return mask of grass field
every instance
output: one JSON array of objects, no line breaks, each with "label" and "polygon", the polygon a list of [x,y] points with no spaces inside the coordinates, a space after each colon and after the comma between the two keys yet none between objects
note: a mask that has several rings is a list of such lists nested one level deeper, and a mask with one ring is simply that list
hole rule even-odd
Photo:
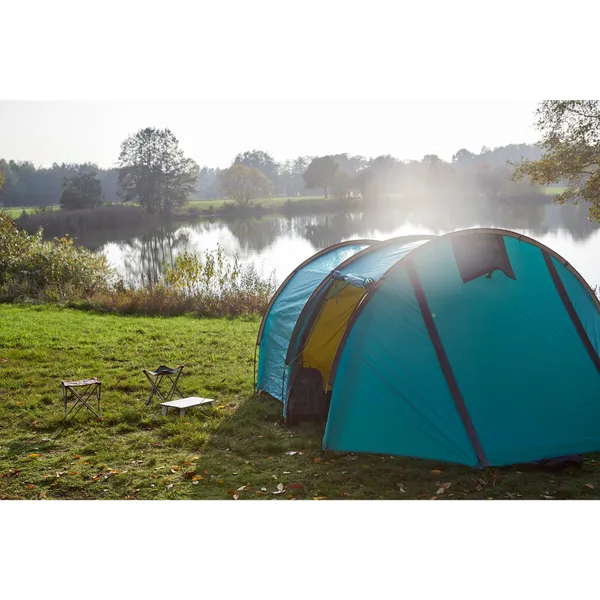
[{"label": "grass field", "polygon": [[[29,307],[0,304],[0,497],[6,499],[311,499],[316,498],[339,499],[439,499],[600,498],[600,458],[591,455],[582,467],[553,473],[525,466],[480,471],[437,463],[384,456],[328,454],[320,458],[321,428],[308,424],[290,428],[281,424],[279,403],[268,397],[253,395],[253,356],[258,320],[126,317],[47,307]],[[164,418],[144,404],[149,386],[140,369],[186,363],[180,386],[185,393],[216,398],[216,407],[207,418],[192,409],[183,419],[171,414]],[[84,378],[97,375],[102,381],[103,421],[84,410],[65,425],[59,380]]]},{"label": "grass field", "polygon": [[[33,207],[0,207],[0,212],[4,212],[8,214],[12,219],[18,218],[22,213],[24,211],[29,214],[36,212],[41,207]],[[45,207],[49,210],[59,210],[59,205]]]},{"label": "grass field", "polygon": [[[186,205],[176,210],[176,212],[184,213],[195,210],[206,211],[211,208],[216,211],[222,208],[226,204],[232,204],[233,200],[219,199],[197,199],[189,201]],[[268,209],[274,209],[282,207],[289,201],[293,202],[314,201],[322,201],[327,202],[330,198],[326,199],[320,196],[303,196],[299,197],[274,197],[257,200],[257,204]]]},{"label": "grass field", "polygon": [[547,195],[558,195],[558,194],[563,192],[567,188],[563,186],[557,186],[555,187],[549,187],[543,188],[543,193]]}]

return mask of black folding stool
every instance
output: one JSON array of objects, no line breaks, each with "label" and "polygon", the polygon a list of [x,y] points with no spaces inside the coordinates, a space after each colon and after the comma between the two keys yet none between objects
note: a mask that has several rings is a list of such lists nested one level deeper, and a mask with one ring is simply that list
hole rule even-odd
[{"label": "black folding stool", "polygon": [[[183,370],[184,365],[180,365],[174,369],[168,367],[164,365],[160,365],[154,372],[143,368],[143,372],[151,383],[152,389],[147,401],[145,405],[149,405],[152,399],[155,394],[161,398],[163,402],[167,402],[171,400],[176,390],[182,399],[183,395],[177,385],[178,380]],[[171,382],[171,386],[165,397],[160,388],[161,383],[165,377]]]}]

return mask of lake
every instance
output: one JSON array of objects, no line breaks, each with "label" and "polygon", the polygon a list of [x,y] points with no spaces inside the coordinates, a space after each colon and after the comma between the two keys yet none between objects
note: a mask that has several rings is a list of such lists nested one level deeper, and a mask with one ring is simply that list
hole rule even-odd
[{"label": "lake", "polygon": [[460,229],[479,227],[505,228],[527,235],[552,248],[572,264],[592,286],[600,284],[600,227],[587,219],[587,207],[546,203],[525,207],[507,202],[494,205],[484,203],[479,207],[461,208],[444,205],[432,209],[423,207],[342,214],[326,214],[293,217],[275,216],[226,220],[210,219],[140,231],[113,232],[111,239],[87,239],[84,245],[106,256],[109,262],[125,280],[137,285],[145,280],[155,280],[184,250],[200,252],[221,246],[228,255],[239,254],[243,262],[253,262],[267,274],[274,271],[279,283],[301,262],[322,248],[346,239],[367,238],[382,240],[409,234],[441,234]]}]

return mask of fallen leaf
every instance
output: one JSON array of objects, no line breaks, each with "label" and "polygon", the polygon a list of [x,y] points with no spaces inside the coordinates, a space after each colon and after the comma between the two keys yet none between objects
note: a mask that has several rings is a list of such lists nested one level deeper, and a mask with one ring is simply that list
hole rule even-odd
[{"label": "fallen leaf", "polygon": [[441,474],[441,471],[436,469],[430,471],[431,474],[437,475]]},{"label": "fallen leaf", "polygon": [[192,463],[188,461],[184,461],[183,464],[183,466],[187,467],[191,465]]},{"label": "fallen leaf", "polygon": [[196,477],[196,472],[194,471],[189,471],[184,473],[184,478],[186,479],[190,479],[194,480],[195,475]]},{"label": "fallen leaf", "polygon": [[31,484],[30,484],[26,486],[28,490],[29,489],[34,489],[38,486]]},{"label": "fallen leaf", "polygon": [[45,499],[47,495],[47,493],[46,491],[42,491],[41,493],[40,491],[39,498],[41,499]]},{"label": "fallen leaf", "polygon": [[272,477],[272,478],[276,480],[279,478],[277,476],[273,474]]},{"label": "fallen leaf", "polygon": [[328,498],[324,496],[316,496],[318,497],[314,497],[313,500],[325,500]]},{"label": "fallen leaf", "polygon": [[405,493],[406,490],[405,489],[403,484],[401,483],[397,483],[398,488],[401,493]]},{"label": "fallen leaf", "polygon": [[258,490],[254,493],[259,496],[261,495],[264,495],[264,492],[262,490]]},{"label": "fallen leaf", "polygon": [[553,496],[543,495],[542,498],[545,499],[550,500],[554,500],[555,498]]},{"label": "fallen leaf", "polygon": [[223,480],[217,480],[217,482],[219,485],[223,485],[224,481],[223,483]]},{"label": "fallen leaf", "polygon": [[181,467],[179,466],[172,466],[170,470],[174,472],[180,470]]},{"label": "fallen leaf", "polygon": [[72,471],[68,473],[69,476],[73,476],[77,475],[77,472]]},{"label": "fallen leaf", "polygon": [[587,485],[585,486],[591,489],[595,489],[595,486],[593,484],[589,483],[588,483],[584,485]]},{"label": "fallen leaf", "polygon": [[288,451],[290,452],[286,452],[286,454],[292,456],[298,453],[296,452],[298,451]]},{"label": "fallen leaf", "polygon": [[208,469],[204,469],[203,471],[206,475],[207,474],[209,473]]},{"label": "fallen leaf", "polygon": [[436,495],[440,495],[444,494],[445,490],[445,488],[444,487],[440,487],[436,492]]},{"label": "fallen leaf", "polygon": [[238,500],[239,496],[236,494],[234,494],[233,497],[234,500]]},{"label": "fallen leaf", "polygon": [[77,454],[75,455],[74,456],[75,459],[80,459],[81,457],[81,456]]},{"label": "fallen leaf", "polygon": [[196,461],[200,459],[200,457],[198,456],[193,456],[189,459],[192,461]]},{"label": "fallen leaf", "polygon": [[291,500],[289,499],[294,499],[294,496],[293,495],[289,495],[288,494],[287,499]]},{"label": "fallen leaf", "polygon": [[247,488],[247,486],[245,485],[237,489],[237,491],[245,491]]},{"label": "fallen leaf", "polygon": [[174,484],[173,485],[172,483],[168,485],[167,488],[168,489],[169,489],[173,488]]},{"label": "fallen leaf", "polygon": [[277,491],[271,492],[274,494],[279,494],[283,492],[284,487],[282,483],[279,483],[277,486]]},{"label": "fallen leaf", "polygon": [[266,459],[268,460],[273,460],[273,457],[271,456]]},{"label": "fallen leaf", "polygon": [[231,489],[226,492],[229,495],[233,495],[237,492],[235,490]]},{"label": "fallen leaf", "polygon": [[199,483],[199,481],[192,481],[193,486],[194,485],[198,485]]},{"label": "fallen leaf", "polygon": [[266,492],[267,490],[268,489],[264,487],[262,488],[261,489],[262,492]]},{"label": "fallen leaf", "polygon": [[197,475],[192,478],[192,481],[197,483],[198,482],[204,479],[204,477],[199,475]]},{"label": "fallen leaf", "polygon": [[316,458],[314,458],[313,461],[315,463],[321,463],[322,461],[322,459],[318,457]]},{"label": "fallen leaf", "polygon": [[24,403],[21,401],[17,401],[17,405],[20,406]]},{"label": "fallen leaf", "polygon": [[292,483],[288,485],[288,488],[293,489],[303,489],[303,485],[300,483]]},{"label": "fallen leaf", "polygon": [[28,454],[29,458],[39,458],[40,456],[40,454],[38,453],[31,453],[33,454]]}]

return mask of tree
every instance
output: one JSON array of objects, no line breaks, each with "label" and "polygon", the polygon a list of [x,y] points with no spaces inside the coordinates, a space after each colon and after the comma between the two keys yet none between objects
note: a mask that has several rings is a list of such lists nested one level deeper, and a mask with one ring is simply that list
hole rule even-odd
[{"label": "tree", "polygon": [[328,188],[333,185],[336,172],[339,167],[338,163],[330,156],[325,156],[313,159],[307,168],[303,176],[307,188],[312,189],[321,187],[324,191],[325,198],[328,198]]},{"label": "tree", "polygon": [[263,174],[260,170],[240,164],[233,164],[232,166],[220,172],[220,180],[223,191],[239,205],[245,207],[252,205],[257,199],[267,197],[272,195],[274,189],[273,182]]},{"label": "tree", "polygon": [[0,171],[0,193],[4,184],[4,177],[2,173]]},{"label": "tree", "polygon": [[198,178],[198,165],[192,160],[185,157],[174,134],[168,129],[144,128],[122,142],[118,163],[119,171],[118,183],[120,196],[126,202],[137,200],[146,211],[168,214],[174,206],[184,204],[194,189]]},{"label": "tree", "polygon": [[562,204],[570,200],[575,203],[582,200],[590,203],[589,213],[593,220],[600,222],[600,100],[575,100],[563,101],[547,100],[537,105],[535,126],[541,133],[539,144],[545,152],[539,160],[526,160],[516,168],[513,178],[518,180],[528,176],[534,184],[545,185],[561,183],[567,184],[565,190],[554,198]]},{"label": "tree", "polygon": [[60,200],[61,209],[69,210],[73,210],[89,208],[93,208],[99,205],[102,201],[102,190],[100,181],[95,172],[87,172],[64,178],[63,186],[63,190]]},{"label": "tree", "polygon": [[280,165],[275,161],[271,155],[267,152],[256,150],[247,151],[243,153],[239,153],[234,160],[234,164],[241,164],[250,168],[257,169],[263,173],[268,178],[275,183],[277,179]]},{"label": "tree", "polygon": [[452,163],[461,166],[471,166],[472,162],[476,155],[468,150],[464,148],[462,148],[455,153],[452,157]]}]

